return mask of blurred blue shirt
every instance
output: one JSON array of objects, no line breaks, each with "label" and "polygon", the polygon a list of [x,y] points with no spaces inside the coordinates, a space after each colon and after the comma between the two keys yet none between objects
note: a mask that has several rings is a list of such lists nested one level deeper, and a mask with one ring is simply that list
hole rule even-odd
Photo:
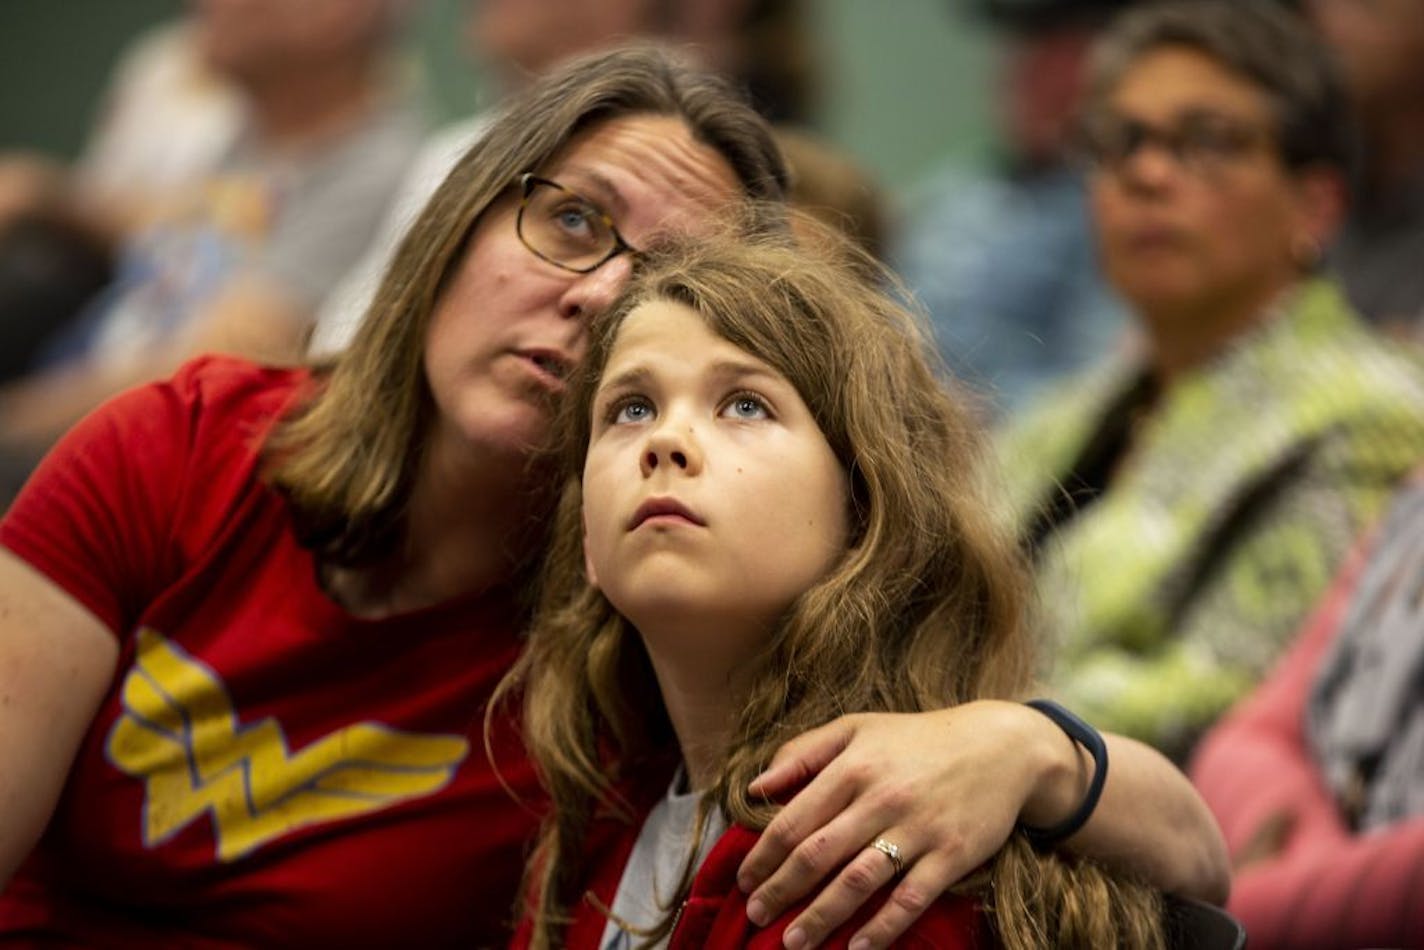
[{"label": "blurred blue shirt", "polygon": [[1014,414],[1053,381],[1091,365],[1115,348],[1125,325],[1125,309],[1101,278],[1082,176],[1076,169],[1061,168],[1025,174],[975,177],[960,170],[938,173],[922,188],[894,259],[900,272],[929,313],[940,350],[951,370],[989,397],[999,418]]}]

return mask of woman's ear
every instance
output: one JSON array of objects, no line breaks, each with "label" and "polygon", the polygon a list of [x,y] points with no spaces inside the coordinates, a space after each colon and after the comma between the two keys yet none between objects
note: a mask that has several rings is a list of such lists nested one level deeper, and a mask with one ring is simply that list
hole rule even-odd
[{"label": "woman's ear", "polygon": [[1348,189],[1343,172],[1324,165],[1306,166],[1295,173],[1296,221],[1296,233],[1293,237],[1293,243],[1298,246],[1315,248],[1317,258],[1334,238],[1344,218],[1348,202]]}]

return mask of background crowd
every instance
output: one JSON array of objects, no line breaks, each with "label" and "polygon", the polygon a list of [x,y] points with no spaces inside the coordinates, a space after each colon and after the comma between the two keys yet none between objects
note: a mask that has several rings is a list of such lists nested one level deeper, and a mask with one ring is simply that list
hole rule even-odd
[{"label": "background crowd", "polygon": [[[962,31],[963,60],[926,67],[919,108],[951,110],[967,70],[991,93],[945,121],[942,160],[914,160],[847,135],[831,79],[845,50],[826,42],[829,5],[783,0],[625,0],[596,3],[480,0],[444,9],[481,76],[459,110],[430,84],[462,74],[423,63],[430,8],[419,0],[195,0],[133,28],[75,155],[41,154],[12,139],[0,159],[0,490],[7,503],[55,441],[104,400],[212,351],[278,364],[336,361],[399,290],[381,279],[414,259],[401,240],[463,156],[489,133],[499,105],[574,57],[632,37],[662,39],[733,82],[770,123],[790,170],[789,198],[891,266],[924,309],[946,368],[966,387],[999,449],[995,491],[1032,567],[1045,688],[1093,724],[1154,747],[1187,771],[1223,830],[1235,872],[1230,907],[1258,946],[1424,946],[1424,611],[1424,516],[1424,10],[1416,0],[1247,0],[1160,12],[1140,0],[965,0],[935,5],[945,31]],[[863,68],[897,57],[894,14],[856,50]],[[880,121],[921,128],[903,103],[879,103]]]}]

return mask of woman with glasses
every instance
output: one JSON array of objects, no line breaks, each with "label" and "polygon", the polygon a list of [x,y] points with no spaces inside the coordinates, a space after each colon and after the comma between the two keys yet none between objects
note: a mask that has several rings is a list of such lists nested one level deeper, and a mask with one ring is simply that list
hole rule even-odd
[{"label": "woman with glasses", "polygon": [[[654,49],[627,49],[582,61],[530,88],[455,167],[404,241],[354,345],[333,365],[276,370],[214,355],[188,364],[170,381],[129,392],[80,424],[50,455],[0,525],[0,901],[0,937],[111,946],[487,946],[503,942],[541,799],[512,722],[495,720],[486,746],[480,731],[490,690],[516,659],[553,501],[546,457],[549,415],[586,346],[587,325],[626,284],[639,253],[675,233],[694,234],[741,198],[781,200],[787,176],[766,124],[722,85]],[[1048,829],[1078,809],[1092,764],[1053,722],[1033,709],[1004,704],[835,724],[778,759],[782,786],[833,760],[782,813],[781,855],[762,853],[745,880],[763,914],[782,909],[895,824],[906,847],[908,886],[937,893],[999,847],[1019,819]],[[1143,855],[1120,862],[1169,888],[1222,897],[1225,864],[1208,815],[1183,778],[1145,748],[1113,741],[1114,769],[1100,808],[1071,846],[1114,855],[1129,838]],[[866,899],[840,875],[818,897],[803,928],[812,942]],[[883,946],[916,914],[892,903],[870,929]],[[814,848],[818,861],[780,860],[796,847]],[[942,741],[949,721],[972,741]]]},{"label": "woman with glasses", "polygon": [[1206,726],[1262,676],[1325,585],[1349,544],[1424,450],[1424,386],[1416,363],[1369,336],[1319,267],[1320,250],[1341,218],[1346,141],[1341,92],[1322,52],[1302,25],[1276,4],[1207,1],[1151,6],[1120,18],[1097,47],[1082,134],[1096,228],[1107,275],[1138,316],[1139,344],[1059,394],[1005,436],[1005,457],[1022,532],[1035,551],[1040,593],[1061,642],[1054,679],[1061,696],[1092,718],[1183,757]]}]

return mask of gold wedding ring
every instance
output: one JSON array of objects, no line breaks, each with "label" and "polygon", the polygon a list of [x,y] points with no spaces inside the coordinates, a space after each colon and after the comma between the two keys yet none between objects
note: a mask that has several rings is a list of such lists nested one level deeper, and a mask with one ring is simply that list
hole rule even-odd
[{"label": "gold wedding ring", "polygon": [[878,837],[870,846],[885,855],[892,864],[897,877],[905,870],[900,847],[883,837]]}]

